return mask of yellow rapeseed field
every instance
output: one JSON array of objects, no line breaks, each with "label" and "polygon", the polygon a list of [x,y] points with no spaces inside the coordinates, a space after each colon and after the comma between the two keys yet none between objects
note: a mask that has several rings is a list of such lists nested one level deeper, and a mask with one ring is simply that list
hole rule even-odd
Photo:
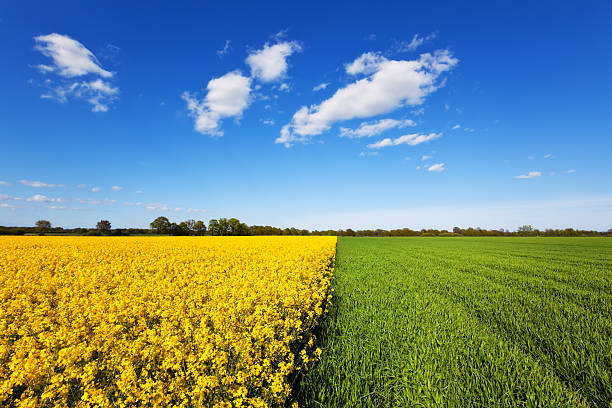
[{"label": "yellow rapeseed field", "polygon": [[209,407],[282,406],[290,395],[292,374],[303,369],[321,353],[313,345],[312,331],[329,303],[336,241],[334,237],[0,237],[0,406],[30,407],[73,406]]}]

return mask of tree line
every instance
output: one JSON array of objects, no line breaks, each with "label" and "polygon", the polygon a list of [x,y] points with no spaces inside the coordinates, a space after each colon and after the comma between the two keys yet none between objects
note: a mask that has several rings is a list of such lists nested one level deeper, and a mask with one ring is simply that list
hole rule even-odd
[{"label": "tree line", "polygon": [[71,228],[53,227],[49,220],[38,220],[33,227],[10,227],[0,226],[0,235],[50,234],[61,235],[85,235],[96,236],[105,235],[114,236],[147,235],[202,236],[223,236],[296,235],[372,237],[444,236],[554,236],[565,237],[588,236],[612,236],[612,228],[605,232],[599,231],[575,229],[571,228],[563,229],[550,229],[540,230],[528,225],[519,226],[515,232],[503,228],[497,229],[465,228],[455,227],[451,230],[428,229],[414,230],[406,228],[387,230],[383,229],[367,230],[340,229],[336,230],[312,230],[292,228],[281,228],[270,226],[248,225],[235,218],[222,218],[209,220],[208,224],[201,220],[196,221],[192,219],[176,223],[163,216],[157,218],[150,223],[150,228],[119,228],[113,229],[110,220],[101,220],[97,223],[95,228]]}]

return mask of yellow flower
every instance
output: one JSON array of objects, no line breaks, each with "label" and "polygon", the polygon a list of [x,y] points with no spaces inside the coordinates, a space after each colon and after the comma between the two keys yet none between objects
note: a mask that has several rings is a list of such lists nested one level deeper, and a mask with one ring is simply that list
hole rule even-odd
[{"label": "yellow flower", "polygon": [[[310,332],[318,323],[331,297],[330,283],[336,244],[334,237],[0,237],[0,406],[114,406],[145,405],[155,407],[196,405],[225,407],[240,406],[266,407],[283,405],[291,391],[288,377],[313,358],[320,356],[320,350],[311,351],[314,340]],[[306,341],[307,345],[298,358],[290,351]]]}]

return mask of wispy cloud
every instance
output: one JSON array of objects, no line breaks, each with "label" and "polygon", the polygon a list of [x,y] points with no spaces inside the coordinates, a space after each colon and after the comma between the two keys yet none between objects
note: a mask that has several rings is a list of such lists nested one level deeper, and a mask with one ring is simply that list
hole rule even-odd
[{"label": "wispy cloud", "polygon": [[[54,33],[35,37],[35,49],[39,51],[44,55],[52,59],[52,65],[40,64],[36,66],[42,74],[57,74],[60,80],[52,80],[48,78],[44,81],[43,85],[49,91],[42,94],[40,98],[49,99],[54,99],[62,103],[71,98],[83,99],[92,105],[92,112],[104,112],[108,110],[108,106],[118,97],[119,88],[113,85],[109,81],[115,74],[102,68],[94,54],[79,42],[65,35]],[[91,77],[85,80],[75,80],[71,78],[86,77]]]},{"label": "wispy cloud", "polygon": [[315,86],[312,90],[315,92],[326,89],[330,84],[331,83],[322,83],[320,84]]},{"label": "wispy cloud", "polygon": [[407,144],[412,146],[427,142],[441,137],[442,133],[432,133],[428,134],[410,134],[398,137],[394,139],[388,138],[383,139],[377,142],[372,144],[368,144],[367,147],[371,149],[379,149],[384,147],[395,146],[403,144]]},{"label": "wispy cloud", "polygon": [[427,170],[431,172],[441,172],[445,170],[444,163],[440,163],[436,164],[429,166]]},{"label": "wispy cloud", "polygon": [[403,41],[396,44],[392,49],[396,52],[411,52],[416,50],[420,46],[424,43],[433,39],[437,37],[437,33],[434,32],[424,37],[419,36],[419,34],[414,35],[411,41]]},{"label": "wispy cloud", "polygon": [[539,171],[530,171],[529,173],[516,176],[514,177],[517,179],[529,179],[541,176],[543,174]]},{"label": "wispy cloud", "polygon": [[119,191],[123,190],[123,187],[119,186],[112,186],[111,189],[116,192]]},{"label": "wispy cloud", "polygon": [[64,202],[65,200],[61,198],[51,198],[44,195],[39,194],[35,194],[34,196],[29,197],[25,199],[25,201],[32,202],[40,202],[44,203],[57,202]]},{"label": "wispy cloud", "polygon": [[47,183],[39,181],[31,181],[23,179],[21,181],[20,179],[20,183],[31,187],[38,188],[49,188],[60,187],[63,185],[59,185]]},{"label": "wispy cloud", "polygon": [[227,54],[228,54],[231,49],[231,40],[226,40],[226,41],[222,49],[218,50],[217,53],[218,56],[221,57]]},{"label": "wispy cloud", "polygon": [[430,159],[434,157],[430,155],[423,155],[421,158],[422,161],[425,161]]},{"label": "wispy cloud", "polygon": [[574,169],[570,169],[566,171],[568,172],[566,173],[571,174],[576,172],[576,170]]},{"label": "wispy cloud", "polygon": [[377,53],[365,53],[345,66],[346,72],[352,75],[366,76],[336,91],[333,96],[316,105],[303,106],[295,112],[290,123],[283,127],[275,143],[281,143],[288,147],[297,142],[306,143],[314,136],[329,130],[333,123],[356,118],[366,118],[389,112],[401,106],[414,106],[421,105],[427,96],[443,85],[443,81],[437,81],[443,73],[453,68],[459,61],[446,50],[439,50],[432,54],[427,53],[414,60],[390,60]]},{"label": "wispy cloud", "polygon": [[455,125],[451,128],[454,130],[459,129],[462,127],[458,124]]},{"label": "wispy cloud", "polygon": [[553,156],[552,154],[545,154],[543,157],[547,159],[550,158],[554,157]]},{"label": "wispy cloud", "polygon": [[0,180],[0,186],[10,186],[10,183],[9,183],[5,181]]},{"label": "wispy cloud", "polygon": [[94,187],[90,189],[92,190],[90,191],[94,192],[98,192],[102,189],[99,187]]},{"label": "wispy cloud", "polygon": [[416,123],[412,120],[381,119],[381,120],[370,122],[362,122],[357,129],[353,129],[342,127],[340,129],[340,136],[352,138],[359,138],[375,136],[394,128],[404,128],[410,126],[416,126]]}]

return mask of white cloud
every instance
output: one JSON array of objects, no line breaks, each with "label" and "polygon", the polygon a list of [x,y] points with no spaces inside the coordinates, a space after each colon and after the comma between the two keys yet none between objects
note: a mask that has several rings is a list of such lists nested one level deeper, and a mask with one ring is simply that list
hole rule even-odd
[{"label": "white cloud", "polygon": [[363,54],[352,62],[348,64],[345,64],[345,69],[348,74],[353,75],[361,74],[368,75],[373,73],[379,70],[382,64],[388,61],[387,59],[378,53],[368,52]]},{"label": "white cloud", "polygon": [[226,40],[226,41],[223,48],[222,49],[217,51],[217,55],[220,57],[227,54],[231,49],[231,40]]},{"label": "white cloud", "polygon": [[437,80],[443,73],[453,68],[459,62],[446,50],[438,50],[433,54],[427,53],[414,60],[388,60],[381,56],[371,55],[364,58],[365,53],[346,68],[352,72],[369,72],[375,68],[372,74],[336,91],[333,96],[317,105],[303,106],[294,114],[291,122],[282,128],[280,137],[276,138],[276,143],[282,143],[287,147],[297,142],[307,143],[312,137],[330,129],[332,123],[357,118],[366,118],[389,112],[397,108],[408,105],[414,106],[422,104],[427,96],[444,84]]},{"label": "white cloud", "polygon": [[94,187],[90,189],[92,190],[90,191],[94,192],[98,192],[102,189],[99,187]]},{"label": "white cloud", "polygon": [[382,120],[371,122],[362,122],[357,129],[353,129],[342,127],[340,129],[340,136],[352,138],[356,138],[369,137],[381,134],[385,131],[395,128],[403,128],[409,126],[416,126],[415,121],[409,120],[381,119]]},{"label": "white cloud", "polygon": [[188,208],[186,211],[189,213],[195,213],[199,212],[203,213],[207,211],[204,209],[198,209],[192,208]]},{"label": "white cloud", "polygon": [[274,125],[275,123],[276,122],[272,119],[265,119],[267,120],[263,120],[262,123],[266,125]]},{"label": "white cloud", "polygon": [[530,179],[532,178],[541,176],[543,174],[539,171],[530,171],[529,173],[520,175],[519,176],[515,176],[515,178],[520,179]]},{"label": "white cloud", "polygon": [[70,78],[90,74],[94,74],[106,78],[112,77],[113,73],[103,69],[100,65],[94,54],[77,41],[68,36],[55,33],[34,37],[36,44],[35,49],[53,60],[54,66],[40,65],[38,67],[46,71],[56,71],[59,75]]},{"label": "white cloud", "polygon": [[42,202],[46,203],[53,202],[63,202],[64,200],[60,198],[50,198],[46,196],[39,194],[35,194],[34,196],[27,198],[26,197],[26,201],[31,202]]},{"label": "white cloud", "polygon": [[314,88],[313,86],[313,91],[318,91],[326,89],[330,84],[331,83],[322,83],[318,85],[317,84]]},{"label": "white cloud", "polygon": [[445,170],[444,163],[439,163],[437,164],[431,165],[427,170],[431,172],[441,172]]},{"label": "white cloud", "polygon": [[451,128],[454,130],[461,128],[462,127],[458,124],[455,125]]},{"label": "white cloud", "polygon": [[469,132],[473,132],[476,130],[473,128],[466,128],[468,127],[464,128],[465,131]]},{"label": "white cloud", "polygon": [[150,203],[146,205],[145,208],[150,211],[168,211],[169,209],[167,205],[166,204],[158,203]]},{"label": "white cloud", "polygon": [[117,200],[113,200],[105,199],[103,200],[99,199],[87,199],[75,198],[74,200],[82,204],[97,205],[108,205],[115,204]]},{"label": "white cloud", "polygon": [[383,139],[375,143],[367,145],[367,147],[373,149],[377,149],[390,146],[395,146],[403,144],[407,144],[411,146],[417,145],[421,143],[427,142],[441,137],[442,133],[431,133],[427,135],[425,134],[410,134],[398,137],[394,139],[388,138]]},{"label": "white cloud", "polygon": [[106,112],[110,103],[117,99],[120,89],[102,78],[112,78],[114,74],[103,69],[94,55],[80,43],[67,36],[54,33],[44,36],[35,37],[36,44],[35,48],[46,56],[53,59],[54,66],[41,64],[36,67],[43,73],[56,72],[60,77],[68,78],[81,77],[87,75],[99,76],[98,78],[86,80],[70,81],[62,80],[58,82],[47,78],[43,85],[48,91],[42,94],[40,98],[53,99],[65,104],[69,98],[83,99],[92,105],[92,112]]},{"label": "white cloud", "polygon": [[239,71],[232,71],[221,77],[210,80],[207,86],[207,94],[204,100],[200,101],[193,95],[188,92],[184,92],[182,97],[187,103],[187,107],[191,114],[195,119],[195,130],[203,134],[214,136],[221,136],[224,132],[220,129],[221,119],[230,117],[240,118],[243,112],[249,105],[249,97],[251,89],[251,79],[242,75]]},{"label": "white cloud", "polygon": [[10,195],[4,194],[0,194],[0,201],[4,201],[11,200],[13,197]]},{"label": "white cloud", "polygon": [[425,111],[425,109],[423,108],[419,108],[417,109],[413,110],[410,112],[416,116],[419,116],[424,115]]},{"label": "white cloud", "polygon": [[421,37],[417,34],[415,34],[410,42],[403,41],[396,45],[395,52],[405,52],[414,51],[421,45],[425,42],[435,38],[437,35],[436,33],[432,33],[425,37]]},{"label": "white cloud", "polygon": [[119,186],[113,186],[110,188],[114,191],[119,191],[123,190],[123,187]]},{"label": "white cloud", "polygon": [[5,181],[0,180],[0,186],[10,186],[10,183],[9,183]]},{"label": "white cloud", "polygon": [[22,179],[21,181],[20,179],[20,183],[31,187],[40,188],[47,188],[60,187],[60,185],[58,185],[46,183],[39,181],[30,181]]},{"label": "white cloud", "polygon": [[430,155],[423,155],[421,159],[423,161],[428,160],[434,157]]},{"label": "white cloud", "polygon": [[15,206],[11,205],[7,203],[0,203],[0,208],[13,209],[18,208]]},{"label": "white cloud", "polygon": [[247,56],[246,63],[251,67],[251,76],[265,82],[275,81],[284,77],[288,69],[287,58],[294,53],[301,50],[300,45],[296,42],[280,42],[273,45],[265,44],[262,49],[254,51]]},{"label": "white cloud", "polygon": [[278,87],[279,91],[283,91],[288,92],[290,89],[290,85],[287,83],[283,83]]},{"label": "white cloud", "polygon": [[359,154],[360,157],[373,156],[378,156],[379,152],[375,151],[371,151],[367,152],[363,151]]},{"label": "white cloud", "polygon": [[547,158],[552,158],[553,157],[552,154],[548,154],[544,155],[544,158],[549,159]]},{"label": "white cloud", "polygon": [[577,171],[574,169],[571,169],[567,170],[568,175],[569,174],[574,173]]}]

